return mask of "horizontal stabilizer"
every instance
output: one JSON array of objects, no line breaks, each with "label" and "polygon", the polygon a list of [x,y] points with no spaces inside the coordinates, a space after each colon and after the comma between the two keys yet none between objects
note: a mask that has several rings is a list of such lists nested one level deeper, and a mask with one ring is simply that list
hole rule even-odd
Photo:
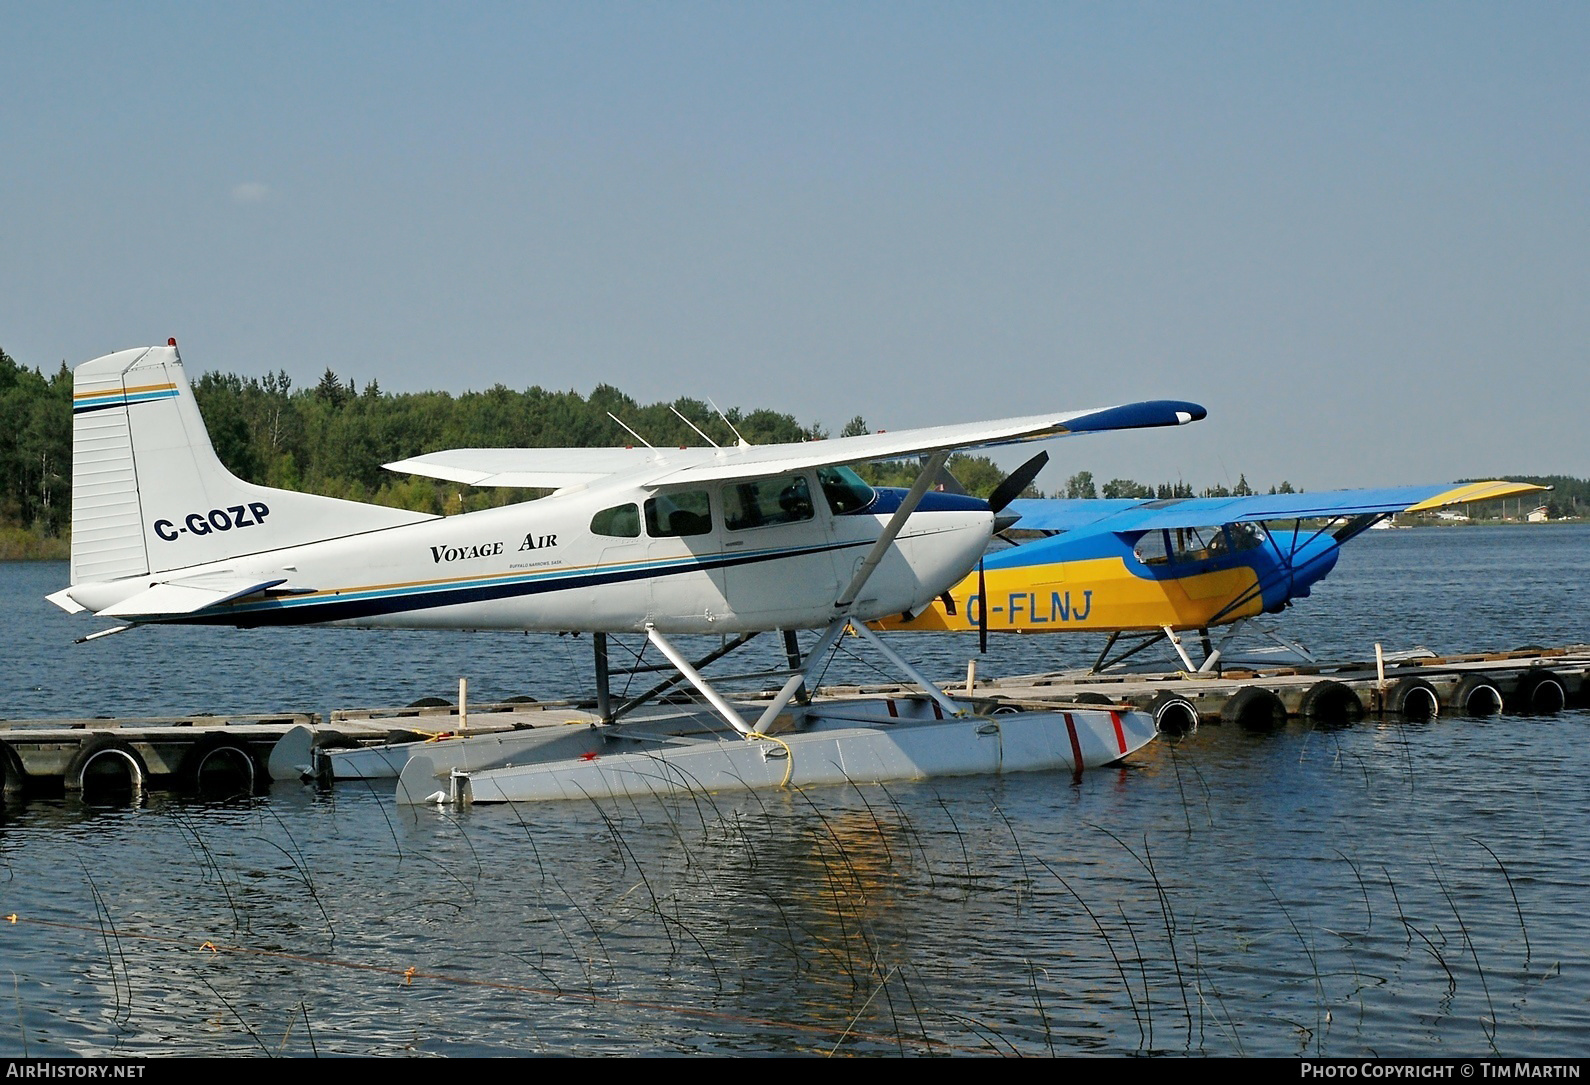
[{"label": "horizontal stabilizer", "polygon": [[101,617],[145,618],[192,614],[198,611],[270,589],[285,583],[285,577],[266,581],[236,580],[223,584],[212,581],[201,584],[175,581],[158,584],[98,612]]},{"label": "horizontal stabilizer", "polygon": [[46,596],[46,600],[69,614],[79,613],[88,609],[69,596],[70,588],[59,591]]}]

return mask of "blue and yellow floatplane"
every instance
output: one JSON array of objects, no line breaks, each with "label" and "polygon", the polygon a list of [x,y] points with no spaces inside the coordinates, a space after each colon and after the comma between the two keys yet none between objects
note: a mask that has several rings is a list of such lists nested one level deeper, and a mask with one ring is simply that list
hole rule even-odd
[{"label": "blue and yellow floatplane", "polygon": [[[1545,487],[1499,480],[1469,483],[1326,492],[1176,499],[1033,499],[1012,501],[1007,511],[1020,516],[1014,531],[1041,534],[988,553],[978,568],[923,611],[878,622],[882,629],[1034,633],[1084,632],[1110,635],[1093,669],[1105,669],[1154,644],[1168,640],[1189,671],[1213,671],[1219,666],[1222,648],[1249,618],[1281,612],[1333,569],[1342,544],[1393,516],[1542,491]],[[1195,665],[1180,633],[1198,631],[1205,658]],[[1211,643],[1209,630],[1228,626],[1219,646]]]}]

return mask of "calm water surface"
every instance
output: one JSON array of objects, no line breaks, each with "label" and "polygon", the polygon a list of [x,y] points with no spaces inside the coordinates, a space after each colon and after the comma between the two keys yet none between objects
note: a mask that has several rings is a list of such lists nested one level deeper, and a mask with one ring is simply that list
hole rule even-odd
[{"label": "calm water surface", "polygon": [[[0,931],[0,1052],[7,1055],[912,1054],[1583,1055],[1590,1044],[1590,940],[1585,935],[1590,713],[1286,730],[1263,737],[1213,725],[1081,779],[1045,774],[692,799],[442,810],[395,808],[388,787],[280,785],[251,803],[206,804],[156,793],[132,808],[44,800],[6,809],[0,832]],[[388,705],[452,693],[467,674],[474,698],[579,695],[591,684],[586,640],[482,634],[144,629],[82,646],[70,641],[99,625],[59,614],[40,597],[66,583],[64,565],[0,565],[0,713],[11,717],[254,711]],[[1585,611],[1590,528],[1554,527],[1375,532],[1349,547],[1334,574],[1278,627],[1330,655],[1372,656],[1373,644],[1449,652],[1590,641]],[[1096,641],[1021,637],[995,643],[980,672],[1019,673],[1090,661]],[[969,639],[894,639],[943,676],[964,673]],[[832,677],[868,678],[865,664],[841,659]]]}]

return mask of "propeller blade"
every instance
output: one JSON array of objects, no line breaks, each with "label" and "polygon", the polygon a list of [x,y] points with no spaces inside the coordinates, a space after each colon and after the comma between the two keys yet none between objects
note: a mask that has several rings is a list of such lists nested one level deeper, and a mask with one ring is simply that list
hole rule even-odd
[{"label": "propeller blade", "polygon": [[995,488],[988,498],[989,509],[997,514],[1022,493],[1032,482],[1042,468],[1048,463],[1048,452],[1040,452],[1017,469]]},{"label": "propeller blade", "polygon": [[987,612],[988,612],[984,572],[984,560],[980,558],[978,564],[978,587],[979,609],[978,619],[979,637],[979,654],[987,654]]}]

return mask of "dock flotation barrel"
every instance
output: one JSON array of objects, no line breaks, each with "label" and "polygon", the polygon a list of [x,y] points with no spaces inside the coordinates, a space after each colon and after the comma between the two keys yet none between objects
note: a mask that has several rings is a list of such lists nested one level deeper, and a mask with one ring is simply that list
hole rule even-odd
[{"label": "dock flotation barrel", "polygon": [[142,758],[128,742],[105,736],[97,736],[85,742],[68,764],[64,777],[64,785],[67,790],[79,792],[88,797],[101,797],[121,792],[136,794],[143,789],[148,779],[148,770]]},{"label": "dock flotation barrel", "polygon": [[1528,714],[1549,714],[1561,711],[1566,705],[1566,689],[1561,679],[1551,671],[1543,669],[1531,669],[1521,676],[1514,693],[1514,706],[1516,711]]},{"label": "dock flotation barrel", "polygon": [[1249,686],[1241,689],[1225,703],[1221,711],[1221,720],[1225,723],[1236,723],[1251,731],[1272,731],[1284,726],[1287,718],[1286,708],[1278,696],[1271,690],[1256,686]]},{"label": "dock flotation barrel", "polygon": [[1156,728],[1159,733],[1174,736],[1182,736],[1196,731],[1199,723],[1199,712],[1191,700],[1181,695],[1166,691],[1157,695],[1147,706],[1146,711],[1154,717]]},{"label": "dock flotation barrel", "polygon": [[21,797],[27,789],[28,775],[19,756],[11,747],[4,742],[0,742],[0,798],[9,799]]},{"label": "dock flotation barrel", "polygon": [[1439,698],[1433,686],[1422,678],[1406,677],[1393,683],[1386,692],[1385,707],[1387,711],[1411,720],[1428,720],[1436,718],[1439,714],[1440,705]]},{"label": "dock flotation barrel", "polygon": [[212,735],[199,740],[184,755],[177,770],[182,786],[203,797],[220,798],[254,794],[268,777],[246,741],[228,735]]},{"label": "dock flotation barrel", "polygon": [[1474,716],[1488,716],[1500,713],[1503,709],[1504,701],[1498,685],[1490,675],[1478,673],[1465,676],[1453,689],[1448,698],[1448,705],[1454,712]]},{"label": "dock flotation barrel", "polygon": [[1311,685],[1303,694],[1299,706],[1299,716],[1316,723],[1332,727],[1354,723],[1362,719],[1365,713],[1364,706],[1358,694],[1349,686],[1341,682],[1332,680],[1322,680]]}]

